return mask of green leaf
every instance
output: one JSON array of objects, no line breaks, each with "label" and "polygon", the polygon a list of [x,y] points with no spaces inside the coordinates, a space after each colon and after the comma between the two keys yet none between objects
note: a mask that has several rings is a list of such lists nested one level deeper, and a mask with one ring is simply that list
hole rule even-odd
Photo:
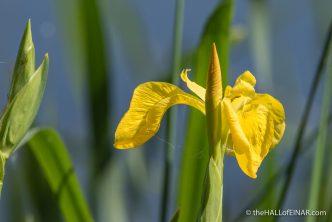
[{"label": "green leaf", "polygon": [[223,86],[225,88],[227,81],[228,68],[229,64],[229,59],[230,37],[232,16],[233,6],[233,0],[223,0],[217,7],[209,19],[204,29],[203,35],[201,39],[197,50],[195,67],[194,71],[195,75],[195,81],[204,86],[206,82],[206,79],[210,57],[212,44],[215,43],[217,48],[218,53],[221,67]]},{"label": "green leaf", "polygon": [[21,144],[27,143],[31,149],[47,180],[52,191],[57,197],[59,206],[66,221],[74,222],[93,221],[88,206],[82,193],[75,172],[65,145],[56,131],[52,129],[38,129],[38,128],[29,131]]},{"label": "green leaf", "polygon": [[[201,216],[201,222],[218,222],[222,221],[222,197],[223,189],[222,174],[223,168],[222,166],[218,166],[216,162],[215,163],[214,158],[211,157],[209,162],[208,171],[207,183],[206,199],[205,208]],[[223,164],[221,161],[219,164]]]},{"label": "green leaf", "polygon": [[5,160],[3,156],[3,154],[2,156],[0,152],[0,198],[1,196],[1,192],[3,184],[4,176],[4,172]]},{"label": "green leaf", "polygon": [[98,7],[98,1],[94,0],[79,0],[78,2],[80,9],[80,15],[82,30],[82,35],[85,48],[86,62],[86,76],[88,88],[88,99],[91,128],[92,142],[91,150],[93,159],[93,177],[98,177],[107,165],[111,155],[110,129],[109,126],[109,104],[111,100],[109,98],[109,73],[107,61],[106,45],[104,39],[104,32],[101,20],[100,11]]},{"label": "green leaf", "polygon": [[272,61],[271,55],[274,55],[271,51],[271,44],[270,40],[272,39],[270,35],[272,27],[271,25],[268,1],[254,0],[249,2],[250,15],[250,31],[251,35],[250,40],[251,51],[255,65],[255,74],[256,78],[260,80],[260,86],[261,90],[269,90],[270,92],[273,90]]},{"label": "green leaf", "polygon": [[[58,10],[64,30],[65,36],[65,43],[68,47],[68,59],[72,65],[72,77],[74,77],[74,86],[76,86],[76,93],[79,93],[79,102],[87,103],[88,119],[90,126],[89,128],[90,154],[92,165],[90,172],[89,198],[91,202],[91,208],[93,212],[96,212],[98,189],[101,180],[101,176],[109,163],[112,153],[110,135],[111,135],[109,123],[113,121],[110,118],[109,111],[112,105],[112,101],[109,97],[111,88],[109,79],[111,75],[109,70],[110,66],[107,54],[107,46],[104,39],[105,35],[99,5],[100,1],[94,0],[79,0],[71,1],[61,0],[57,2]],[[87,86],[87,94],[81,90],[83,86]],[[86,102],[81,99],[86,96],[87,96]]]},{"label": "green leaf", "polygon": [[[208,159],[209,153],[206,134],[202,133],[202,129],[206,129],[205,118],[201,114],[196,111],[190,111],[188,122],[187,133],[181,165],[180,180],[178,191],[178,205],[181,210],[179,221],[185,222],[190,221],[195,221],[199,214],[201,202],[201,196],[204,178],[209,158]],[[223,81],[223,86],[225,86],[227,80],[230,36],[230,29],[232,17],[233,0],[227,0],[220,3],[210,17],[206,25],[198,47],[196,53],[194,74],[194,81],[204,86],[206,81],[211,50],[211,47],[214,41],[217,47],[220,61]]]},{"label": "green leaf", "polygon": [[[255,66],[255,74],[256,78],[260,80],[260,90],[265,91],[273,92],[273,77],[272,60],[271,55],[274,55],[271,51],[271,37],[270,35],[271,31],[270,26],[271,28],[270,15],[268,5],[268,1],[253,0],[249,2],[249,8],[251,16],[249,17],[251,38],[250,39],[251,50]],[[263,172],[261,174],[262,182],[259,186],[263,188],[268,185],[267,182],[269,182],[278,166],[277,163],[280,162],[277,155],[270,155],[268,159],[266,157],[264,165],[266,166],[262,168]],[[274,201],[277,194],[276,192],[272,192],[267,196],[265,197],[262,203],[262,209],[268,208],[274,205]],[[260,217],[262,218],[257,218],[257,221],[262,221],[266,222],[271,221],[272,217],[266,218]]]},{"label": "green leaf", "polygon": [[[286,170],[286,177],[285,181],[282,185],[280,195],[278,195],[277,205],[276,205],[275,209],[282,209],[288,193],[291,184],[298,160],[299,154],[301,150],[303,144],[303,139],[307,127],[310,114],[314,105],[314,99],[317,92],[318,88],[329,52],[332,39],[332,23],[330,23],[325,41],[318,65],[314,75],[314,78],[311,85],[309,94],[306,102],[298,129],[295,139],[294,149],[293,149],[291,157]],[[279,217],[274,217],[275,222]]]},{"label": "green leaf", "polygon": [[180,209],[177,209],[171,219],[170,222],[178,222],[180,213]]},{"label": "green leaf", "polygon": [[[88,121],[90,125],[89,132],[91,144],[91,154],[93,169],[91,172],[94,179],[90,182],[96,183],[98,177],[106,167],[111,157],[112,149],[109,148],[112,146],[111,140],[109,123],[112,122],[109,112],[111,108],[113,100],[109,98],[111,87],[110,85],[112,76],[110,69],[112,61],[107,54],[108,48],[106,39],[105,24],[102,20],[102,8],[105,4],[114,10],[113,1],[109,4],[102,1],[92,0],[76,0],[72,1],[60,0],[56,2],[58,16],[62,24],[61,26],[64,37],[64,42],[67,51],[65,55],[70,65],[73,89],[80,103],[87,104],[88,114]],[[87,86],[87,93],[82,89]],[[91,185],[92,188],[96,185]]]},{"label": "green leaf", "polygon": [[[324,156],[328,154],[326,151],[327,139],[328,127],[329,111],[331,102],[332,86],[332,51],[330,50],[327,62],[327,72],[326,79],[324,83],[324,87],[323,100],[321,107],[320,121],[317,145],[315,152],[314,160],[312,170],[310,189],[308,203],[308,210],[319,210],[319,204],[324,201],[320,197],[320,192],[322,189],[322,180],[324,161]],[[311,222],[318,221],[316,217],[312,216],[307,216],[306,221]],[[329,47],[332,47],[332,43],[331,42]],[[323,195],[325,196],[328,194],[326,193]]]}]

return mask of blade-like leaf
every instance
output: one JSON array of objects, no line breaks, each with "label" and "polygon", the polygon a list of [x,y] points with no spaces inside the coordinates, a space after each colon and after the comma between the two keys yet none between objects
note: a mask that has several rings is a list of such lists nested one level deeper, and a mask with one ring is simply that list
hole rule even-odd
[{"label": "blade-like leaf", "polygon": [[66,221],[74,222],[93,221],[88,206],[82,193],[72,164],[65,146],[61,138],[55,130],[51,129],[32,129],[28,133],[21,144],[27,143],[35,157],[43,172],[53,193],[57,197],[59,206]]},{"label": "blade-like leaf", "polygon": [[179,217],[180,213],[180,209],[177,209],[171,219],[170,222],[178,222]]},{"label": "blade-like leaf", "polygon": [[5,161],[4,157],[0,154],[0,198],[1,196],[1,192],[3,184],[4,175],[4,171]]},{"label": "blade-like leaf", "polygon": [[[178,193],[178,205],[181,211],[179,221],[187,222],[188,221],[195,221],[197,216],[198,216],[201,203],[201,196],[204,178],[208,161],[208,157],[207,136],[201,131],[206,129],[205,122],[205,118],[199,115],[199,113],[195,111],[190,111],[188,122],[188,131],[185,143],[180,176],[180,181]],[[227,76],[230,39],[230,29],[232,17],[233,0],[226,0],[220,3],[207,22],[199,45],[196,53],[195,68],[193,72],[194,76],[194,81],[201,85],[205,85],[211,50],[211,45],[215,42],[216,44],[220,60],[223,84],[226,84]]]},{"label": "blade-like leaf", "polygon": [[[255,66],[255,74],[257,78],[261,81],[260,88],[262,90],[272,92],[273,90],[272,62],[271,55],[274,55],[271,51],[271,44],[269,40],[271,39],[270,33],[271,33],[270,27],[271,27],[270,17],[271,13],[269,11],[268,5],[268,1],[252,0],[254,1],[249,1],[249,5],[250,15],[249,19],[250,23],[250,42],[252,54]],[[274,174],[274,171],[277,167],[278,160],[276,155],[270,155],[270,157],[265,160],[265,167],[263,168],[264,172],[260,175],[265,178],[263,179],[260,185],[262,188],[267,185],[266,182],[270,180],[272,175]],[[263,208],[268,208],[273,206],[276,193],[272,193],[264,199]],[[266,218],[260,218],[257,220],[264,221],[269,220]]]},{"label": "blade-like leaf", "polygon": [[[324,88],[323,101],[321,106],[321,110],[319,130],[317,145],[312,171],[310,191],[309,195],[308,204],[308,209],[313,210],[318,210],[320,201],[319,194],[321,189],[322,189],[321,185],[324,161],[324,155],[327,154],[325,150],[327,140],[328,124],[328,119],[330,106],[331,102],[332,86],[332,52],[330,51],[328,58],[327,69],[327,73],[326,80],[324,84]],[[317,221],[316,217],[312,216],[308,216],[306,219],[307,222],[312,222]],[[332,45],[330,42],[330,48]]]},{"label": "blade-like leaf", "polygon": [[[317,92],[323,69],[327,60],[327,55],[329,54],[330,46],[332,39],[332,22],[331,22],[328,29],[327,37],[325,41],[323,51],[320,58],[319,63],[315,72],[314,78],[312,82],[310,90],[309,95],[306,102],[303,113],[295,140],[295,145],[291,157],[287,166],[286,175],[286,179],[281,188],[281,192],[277,201],[276,209],[281,209],[286,199],[287,194],[295,171],[300,151],[303,143],[302,142],[308,122],[311,110],[312,110],[315,95]],[[279,217],[273,217],[274,221],[278,221]]]},{"label": "blade-like leaf", "polygon": [[104,32],[101,20],[100,11],[98,7],[98,1],[94,0],[78,0],[78,5],[80,8],[80,15],[82,31],[82,36],[84,44],[85,50],[86,77],[88,89],[88,104],[90,124],[92,140],[91,149],[93,160],[93,181],[96,182],[97,178],[109,161],[111,153],[111,149],[109,126],[109,104],[111,100],[109,98],[109,76],[106,49],[107,48],[104,39]]}]

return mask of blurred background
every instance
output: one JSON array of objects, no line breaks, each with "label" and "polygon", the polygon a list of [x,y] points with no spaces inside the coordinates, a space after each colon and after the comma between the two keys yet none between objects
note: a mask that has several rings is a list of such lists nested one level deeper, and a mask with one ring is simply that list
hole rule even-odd
[{"label": "blurred background", "polygon": [[[171,75],[176,1],[128,0],[103,0],[95,1],[83,0],[59,1],[41,0],[0,0],[0,106],[5,105],[13,68],[20,40],[27,20],[31,18],[37,65],[41,62],[43,54],[48,52],[50,59],[49,77],[43,101],[35,125],[54,127],[61,135],[67,146],[81,185],[96,221],[140,221],[145,222],[160,221],[161,204],[163,196],[164,164],[165,149],[172,149],[173,160],[170,170],[169,189],[166,216],[168,221],[177,208],[180,178],[183,174],[182,161],[187,139],[188,108],[180,105],[177,111],[176,140],[167,140],[164,120],[157,135],[141,148],[129,150],[117,150],[113,148],[114,132],[119,121],[128,108],[133,91],[138,84],[148,81],[170,81]],[[332,17],[332,2],[328,0],[315,1],[311,0],[255,0],[234,2],[228,75],[228,84],[233,85],[235,78],[247,69],[257,77],[256,91],[271,94],[283,103],[286,114],[286,131],[281,142],[262,164],[255,181],[242,173],[233,157],[227,157],[224,170],[224,221],[266,221],[271,218],[245,217],[245,209],[273,209],[280,195],[279,190],[284,179],[284,172],[273,178],[276,173],[290,161],[301,119],[324,44]],[[0,202],[0,221],[63,221],[55,199],[29,149],[21,149],[7,162],[5,179]],[[300,155],[283,205],[283,209],[306,209],[317,136],[313,134],[318,128],[324,87],[320,81],[304,134]],[[220,2],[216,1],[185,1],[184,10],[181,68],[194,68],[192,56],[197,48],[207,21]],[[331,205],[332,197],[328,187],[332,187],[331,137],[327,136],[323,178],[320,209],[325,210]],[[204,152],[194,149],[186,154],[190,161],[204,161]],[[267,186],[274,188],[256,203],[252,203]],[[204,141],[204,129],[196,137]],[[304,221],[301,217],[292,217],[292,221]],[[332,135],[330,126],[327,134]],[[187,185],[195,187],[196,183]]]}]

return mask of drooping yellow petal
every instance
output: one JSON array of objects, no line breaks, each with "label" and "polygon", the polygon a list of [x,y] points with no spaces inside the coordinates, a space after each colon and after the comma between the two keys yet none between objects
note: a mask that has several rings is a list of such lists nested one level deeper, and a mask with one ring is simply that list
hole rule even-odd
[{"label": "drooping yellow petal", "polygon": [[115,135],[115,147],[121,149],[131,148],[139,146],[143,144],[153,136],[159,129],[161,120],[167,109],[176,104],[185,104],[193,107],[205,114],[205,109],[204,102],[198,98],[182,91],[182,90],[172,84],[160,82],[148,82],[138,86],[135,90],[131,102],[130,107],[128,111],[121,120],[117,128]]},{"label": "drooping yellow petal", "polygon": [[256,153],[253,149],[244,132],[241,125],[237,115],[232,107],[231,102],[227,99],[223,100],[224,111],[230,130],[232,138],[233,144],[233,148],[238,163],[242,171],[250,177],[255,178],[257,177],[256,173],[260,164],[262,160]]},{"label": "drooping yellow petal", "polygon": [[231,136],[232,134],[233,146],[234,152],[241,169],[249,176],[256,179],[256,173],[262,161],[270,150],[278,143],[283,135],[285,127],[285,116],[283,106],[278,100],[267,94],[256,94],[253,99],[244,103],[241,109],[237,110],[238,104],[232,105],[229,99],[224,99],[224,106],[225,114],[229,125]]},{"label": "drooping yellow petal", "polygon": [[[256,96],[249,102],[242,107],[242,112],[237,112],[242,126],[247,136],[251,143],[256,144],[256,151],[263,159],[268,152],[278,144],[283,135],[285,128],[285,113],[282,104],[277,100],[271,96],[267,94],[256,94]],[[253,131],[257,131],[261,133],[261,138],[256,135]],[[264,120],[265,124],[259,122]],[[254,123],[252,122],[256,122],[256,126],[254,127]]]},{"label": "drooping yellow petal", "polygon": [[204,88],[196,83],[192,81],[188,78],[188,71],[189,73],[190,69],[184,69],[181,73],[181,78],[186,84],[188,88],[200,98],[204,101],[205,101],[205,92],[206,92],[205,88]]}]

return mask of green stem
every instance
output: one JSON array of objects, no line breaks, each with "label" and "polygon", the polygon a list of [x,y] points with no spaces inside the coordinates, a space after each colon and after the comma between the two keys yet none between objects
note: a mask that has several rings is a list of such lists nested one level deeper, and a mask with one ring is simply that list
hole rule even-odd
[{"label": "green stem", "polygon": [[[281,189],[281,193],[277,204],[276,209],[281,209],[283,205],[286,198],[295,169],[296,164],[298,159],[298,153],[300,152],[302,144],[302,140],[304,133],[308,120],[309,114],[310,114],[315,94],[318,88],[318,84],[321,78],[322,74],[323,68],[325,64],[329,49],[330,42],[332,38],[332,21],[330,24],[328,33],[323,52],[319,62],[318,68],[317,69],[315,75],[310,91],[308,99],[305,106],[303,116],[302,116],[298,132],[296,138],[294,149],[289,163],[287,167],[286,174],[286,180]],[[274,217],[274,221],[276,221],[281,217]]]},{"label": "green stem", "polygon": [[[316,150],[315,154],[314,165],[312,170],[312,174],[310,190],[309,198],[308,203],[308,209],[313,210],[317,210],[319,202],[319,196],[320,188],[324,158],[325,149],[328,125],[328,116],[332,91],[332,55],[330,52],[329,59],[327,68],[327,73],[324,90],[322,106],[321,107],[320,125],[319,130],[318,141]],[[306,219],[307,222],[315,222],[315,217],[308,216]]]},{"label": "green stem", "polygon": [[173,39],[173,54],[172,75],[172,80],[171,80],[173,84],[178,84],[179,82],[179,70],[181,62],[182,41],[183,31],[184,8],[184,0],[176,0],[176,10],[175,27]]},{"label": "green stem", "polygon": [[197,218],[197,221],[201,222],[222,221],[223,196],[223,172],[224,164],[223,166],[224,154],[224,150],[218,154],[217,160],[212,155],[210,158],[209,164],[207,169],[202,198],[202,203],[201,212],[199,218]]},{"label": "green stem", "polygon": [[[173,159],[173,145],[176,140],[176,107],[170,110],[169,116],[167,117],[166,136],[168,142],[167,144],[164,162],[164,178],[161,208],[161,222],[166,222],[167,218],[167,213],[169,198],[169,191],[171,175],[171,166]],[[173,52],[172,71],[172,75],[171,82],[176,85],[178,84],[179,80],[181,57],[182,42],[183,28],[184,6],[184,0],[176,0],[176,9],[174,30],[173,43]]]},{"label": "green stem", "polygon": [[223,205],[223,179],[224,163],[224,159],[225,151],[224,147],[226,146],[222,146],[221,148],[221,152],[220,163],[219,162],[220,168],[219,167],[220,171],[221,185],[221,187],[220,185],[221,193],[221,202],[220,204],[221,213],[220,217],[222,222]]}]

